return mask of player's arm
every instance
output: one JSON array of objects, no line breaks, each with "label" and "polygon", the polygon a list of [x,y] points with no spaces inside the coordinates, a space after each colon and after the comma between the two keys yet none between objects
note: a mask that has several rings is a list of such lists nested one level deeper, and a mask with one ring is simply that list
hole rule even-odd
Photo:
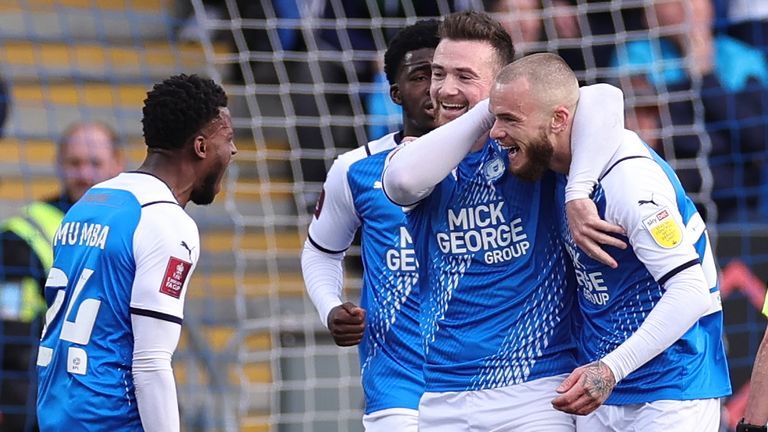
[{"label": "player's arm", "polygon": [[188,284],[199,256],[199,234],[195,225],[179,206],[161,203],[145,207],[134,235],[133,243],[136,271],[131,293],[130,309],[134,343],[132,371],[136,392],[136,401],[144,430],[170,432],[179,431],[180,424],[175,382],[171,366],[171,358],[179,340],[183,318],[183,308]]},{"label": "player's arm", "polygon": [[[677,208],[673,189],[670,184],[657,180],[664,175],[659,168],[655,176],[656,183],[647,176],[638,175],[639,180],[631,184],[624,183],[615,190],[606,189],[606,197],[619,202],[607,216],[627,228],[630,242],[636,255],[663,288],[665,292],[635,333],[614,350],[595,363],[577,369],[558,390],[564,394],[553,401],[556,408],[576,414],[588,414],[605,401],[617,383],[668,348],[687,332],[712,305],[709,289],[712,284],[708,281],[698,256],[692,245],[695,240],[691,237],[704,235],[703,231],[694,233],[688,233]],[[645,222],[661,214],[665,215],[665,230],[654,233]],[[639,205],[639,197],[652,197],[653,205]]]},{"label": "player's arm", "polygon": [[472,148],[490,129],[494,121],[494,116],[488,111],[488,99],[482,101],[462,116],[420,137],[401,146],[389,155],[383,174],[383,187],[390,200],[400,206],[412,206],[429,195],[435,186],[451,173]]},{"label": "player's arm", "polygon": [[133,379],[136,391],[136,399],[143,427],[146,432],[180,431],[180,424],[177,397],[174,377],[171,364],[172,355],[176,348],[180,336],[181,328],[180,324],[150,317],[132,314],[131,320],[134,336],[134,347],[132,369]]},{"label": "player's arm", "polygon": [[566,210],[570,229],[575,242],[591,257],[614,268],[619,264],[602,249],[600,245],[607,245],[624,248],[626,244],[607,233],[623,233],[621,227],[611,224],[600,219],[590,196],[600,177],[605,171],[623,139],[624,129],[624,111],[623,94],[619,88],[606,84],[597,84],[580,88],[579,102],[575,113],[571,139],[572,157],[566,189]]},{"label": "player's arm", "polygon": [[557,390],[563,394],[553,401],[553,405],[559,410],[578,415],[586,415],[598,408],[610,395],[616,385],[625,377],[667,349],[689,330],[710,306],[709,295],[701,266],[697,264],[674,275],[665,285],[666,292],[635,333],[613,351],[597,362],[577,368],[561,385]]},{"label": "player's arm", "polygon": [[328,328],[338,346],[350,346],[359,343],[363,336],[365,311],[350,302],[342,302],[343,272],[342,264],[345,251],[351,244],[360,223],[347,179],[348,161],[343,157],[336,160],[329,171],[321,196],[318,201],[301,257],[302,272],[307,292],[317,311],[323,324]]},{"label": "player's arm", "polygon": [[[741,423],[745,425],[760,425],[764,429],[753,429],[758,430],[766,431],[765,426],[768,422],[768,397],[764,397],[768,390],[768,330],[767,328],[758,350],[752,371],[750,382],[750,391],[744,416]],[[768,295],[762,313],[768,317]],[[740,432],[742,429],[736,429]]]}]

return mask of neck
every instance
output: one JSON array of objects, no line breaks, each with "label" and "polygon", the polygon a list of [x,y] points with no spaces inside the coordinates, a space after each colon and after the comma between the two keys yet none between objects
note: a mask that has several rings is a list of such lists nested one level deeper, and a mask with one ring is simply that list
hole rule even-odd
[{"label": "neck", "polygon": [[415,124],[409,119],[404,115],[402,119],[403,129],[403,137],[419,137],[429,132],[431,130],[420,127]]},{"label": "neck", "polygon": [[489,138],[489,133],[484,133],[481,137],[477,139],[473,145],[470,150],[470,152],[475,152],[481,150],[485,145]]},{"label": "neck", "polygon": [[143,172],[154,175],[163,181],[170,187],[173,194],[181,207],[185,207],[190,198],[194,183],[195,175],[190,165],[182,162],[184,157],[180,152],[173,151],[162,149],[149,150],[145,159],[137,171]]},{"label": "neck", "polygon": [[553,142],[554,146],[554,150],[550,164],[550,169],[558,173],[565,174],[569,174],[569,171],[572,158],[571,141],[571,130],[570,125],[566,130],[561,133],[556,134]]}]

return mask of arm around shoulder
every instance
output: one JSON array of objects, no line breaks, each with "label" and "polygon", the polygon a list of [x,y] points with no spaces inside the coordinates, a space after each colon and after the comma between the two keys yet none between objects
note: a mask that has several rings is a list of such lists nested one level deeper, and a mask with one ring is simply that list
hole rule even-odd
[{"label": "arm around shoulder", "polygon": [[433,188],[452,172],[472,148],[491,128],[494,118],[488,109],[488,99],[480,102],[462,116],[396,149],[388,156],[383,175],[383,185],[387,195],[395,204],[403,206],[413,205],[430,194]]},{"label": "arm around shoulder", "polygon": [[623,92],[618,88],[608,84],[597,84],[589,86],[581,87],[578,105],[574,116],[571,141],[572,159],[570,167],[568,183],[566,187],[566,202],[576,199],[588,198],[601,175],[605,172],[611,159],[618,149],[623,139],[624,133],[624,99]]}]

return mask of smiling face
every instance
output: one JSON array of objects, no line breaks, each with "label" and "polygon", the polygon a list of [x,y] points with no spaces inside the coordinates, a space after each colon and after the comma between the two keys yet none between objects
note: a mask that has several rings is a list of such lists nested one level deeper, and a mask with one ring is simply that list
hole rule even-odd
[{"label": "smiling face", "polygon": [[234,136],[230,113],[227,108],[220,108],[219,115],[201,130],[196,143],[201,152],[205,154],[198,172],[198,180],[190,195],[190,200],[196,204],[201,205],[210,204],[221,189],[221,183],[226,170],[237,151],[233,140]]},{"label": "smiling face", "polygon": [[397,83],[392,85],[390,90],[393,101],[402,106],[404,114],[404,132],[406,136],[421,136],[435,127],[434,108],[429,92],[430,88],[431,66],[433,55],[435,50],[431,48],[423,48],[407,52],[404,57],[397,76]]},{"label": "smiling face", "polygon": [[432,66],[432,77],[430,91],[431,96],[436,108],[436,120],[438,125],[442,125],[458,117],[466,112],[481,100],[488,97],[496,73],[499,69],[500,62],[494,49],[490,43],[483,41],[475,41],[442,39],[435,51]]},{"label": "smiling face", "polygon": [[549,134],[551,115],[547,115],[547,111],[538,106],[531,94],[529,83],[523,77],[504,84],[495,84],[491,92],[489,108],[496,118],[490,134],[491,138],[497,140],[501,146],[509,151],[509,172],[527,180],[538,180],[552,164],[555,153],[555,142]]}]

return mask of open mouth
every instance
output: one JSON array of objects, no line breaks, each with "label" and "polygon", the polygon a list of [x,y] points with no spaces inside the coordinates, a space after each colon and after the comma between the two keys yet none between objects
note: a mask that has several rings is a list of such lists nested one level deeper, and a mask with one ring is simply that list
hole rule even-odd
[{"label": "open mouth", "polygon": [[519,145],[513,144],[508,144],[497,141],[500,147],[508,151],[510,157],[512,157],[516,156],[520,149]]},{"label": "open mouth", "polygon": [[430,101],[424,105],[424,110],[429,116],[434,117],[435,113],[435,108],[432,102]]},{"label": "open mouth", "polygon": [[463,111],[467,108],[467,104],[458,104],[444,103],[444,102],[439,104],[442,111],[452,113],[458,113]]}]

